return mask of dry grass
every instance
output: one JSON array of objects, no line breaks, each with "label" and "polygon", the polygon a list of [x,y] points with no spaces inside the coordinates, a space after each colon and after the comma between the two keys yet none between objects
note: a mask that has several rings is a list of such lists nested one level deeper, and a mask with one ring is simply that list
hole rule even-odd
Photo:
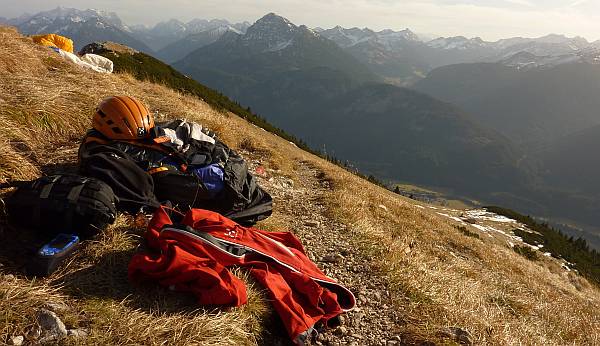
[{"label": "dry grass", "polygon": [[478,342],[486,344],[529,344],[533,345],[600,344],[600,296],[598,289],[589,285],[585,279],[562,270],[552,274],[545,265],[534,263],[518,255],[508,248],[467,236],[444,220],[416,207],[407,200],[358,179],[329,165],[321,166],[336,186],[329,199],[332,216],[350,224],[369,241],[383,244],[394,251],[384,252],[377,248],[366,246],[361,250],[373,253],[373,258],[378,259],[382,274],[387,276],[395,290],[397,307],[411,317],[411,322],[406,328],[406,340],[436,340],[436,332],[446,326],[458,326],[470,331]]},{"label": "dry grass", "polygon": [[[296,148],[285,141],[249,124],[236,116],[217,112],[199,100],[151,83],[140,82],[127,75],[104,75],[90,72],[64,62],[50,50],[36,46],[10,29],[0,27],[0,142],[0,181],[32,178],[59,162],[72,162],[74,153],[55,149],[73,146],[89,126],[91,112],[100,99],[112,94],[127,94],[140,98],[163,118],[177,117],[197,121],[217,131],[222,139],[236,147],[254,151],[252,158],[295,179],[294,164],[304,159],[320,167],[335,188],[327,198],[330,216],[350,225],[356,236],[355,249],[371,256],[395,292],[396,308],[406,314],[405,341],[442,341],[437,334],[440,327],[457,326],[467,329],[481,344],[529,344],[533,345],[600,344],[600,293],[583,279],[551,266],[528,261],[507,248],[464,235],[445,220],[413,205],[410,201],[375,186]],[[248,279],[250,299],[249,306],[229,311],[194,310],[193,300],[153,287],[131,287],[126,280],[126,266],[139,241],[140,230],[132,226],[130,220],[122,219],[85,248],[68,266],[45,281],[34,281],[21,276],[13,277],[6,274],[19,272],[16,250],[7,241],[16,234],[4,225],[0,231],[5,246],[0,252],[0,343],[15,335],[31,335],[35,329],[35,311],[47,301],[64,302],[70,308],[60,313],[69,327],[89,328],[91,332],[88,344],[258,344],[270,314],[262,292]],[[266,228],[279,229],[288,225],[287,216],[276,209],[272,218],[263,223]]]},{"label": "dry grass", "polygon": [[[85,328],[91,331],[85,342],[95,344],[257,344],[264,333],[264,321],[270,318],[271,312],[263,293],[244,272],[236,273],[248,283],[249,305],[228,311],[199,310],[191,297],[184,297],[155,287],[149,288],[132,287],[127,280],[127,265],[139,242],[140,230],[136,230],[131,221],[122,217],[118,223],[85,247],[67,266],[44,281],[35,281],[18,275],[25,260],[16,248],[25,235],[4,225],[0,230],[4,248],[0,249],[0,343],[12,336],[23,335],[35,341],[35,312],[48,301],[65,303],[70,308],[59,313],[69,328]],[[104,97],[115,94],[131,95],[144,101],[156,112],[158,119],[181,118],[197,121],[217,131],[228,143],[239,143],[234,139],[247,137],[249,142],[266,152],[269,139],[256,129],[253,134],[247,134],[249,125],[237,117],[217,112],[199,100],[151,83],[142,83],[127,75],[104,75],[85,70],[64,61],[49,49],[35,45],[9,28],[0,27],[0,129],[3,139],[0,143],[0,181],[33,179],[45,171],[74,165],[77,144],[89,127],[94,106]]]}]

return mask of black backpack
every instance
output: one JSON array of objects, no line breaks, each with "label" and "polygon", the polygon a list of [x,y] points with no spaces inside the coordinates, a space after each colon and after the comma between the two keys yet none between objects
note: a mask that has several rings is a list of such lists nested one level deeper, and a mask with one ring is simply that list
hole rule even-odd
[{"label": "black backpack", "polygon": [[[134,213],[143,205],[154,207],[160,205],[159,201],[168,201],[180,209],[199,208],[217,212],[244,226],[250,226],[272,214],[272,197],[258,185],[257,181],[248,170],[247,164],[239,154],[219,140],[212,144],[191,140],[186,154],[172,155],[133,142],[110,141],[94,131],[89,131],[88,136],[90,140],[84,140],[79,149],[79,162],[81,174],[98,178],[110,185],[120,201],[119,210]],[[213,164],[222,164],[224,172],[224,189],[215,196],[211,195],[197,176],[190,172],[183,172],[172,163],[162,164],[170,161],[179,164],[198,166]],[[157,166],[164,169],[153,172]],[[94,141],[95,137],[102,141]]]},{"label": "black backpack", "polygon": [[115,221],[117,200],[110,186],[97,179],[75,175],[55,175],[42,177],[34,181],[20,184],[18,189],[6,200],[6,208],[9,219],[12,223],[31,228],[41,229],[45,235],[54,235],[60,233],[71,233],[86,237],[90,236],[104,229]]}]

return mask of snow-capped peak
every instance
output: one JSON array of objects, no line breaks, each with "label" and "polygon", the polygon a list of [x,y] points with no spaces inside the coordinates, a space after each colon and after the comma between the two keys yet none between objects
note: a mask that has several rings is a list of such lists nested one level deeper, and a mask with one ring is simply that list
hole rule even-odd
[{"label": "snow-capped peak", "polygon": [[290,45],[295,37],[300,31],[301,29],[285,18],[272,13],[270,13],[261,18],[248,28],[242,39],[245,45],[254,47],[266,51],[280,50]]},{"label": "snow-capped peak", "polygon": [[131,31],[122,22],[116,13],[92,9],[81,10],[73,8],[60,7],[39,13],[30,17],[18,25],[33,26],[38,26],[41,28],[52,23],[61,23],[64,27],[72,23],[77,23],[91,21],[95,21],[104,25],[114,26],[126,31]]},{"label": "snow-capped peak", "polygon": [[271,12],[261,18],[255,22],[253,26],[260,27],[265,27],[276,28],[284,26],[291,28],[295,28],[297,27],[287,19],[272,12]]},{"label": "snow-capped peak", "polygon": [[447,38],[441,37],[428,42],[427,41],[427,45],[432,48],[451,50],[455,49],[462,50],[484,47],[489,46],[489,43],[482,40],[481,38],[477,37],[469,39],[463,36],[457,36],[455,37],[449,37]]},{"label": "snow-capped peak", "polygon": [[418,37],[413,32],[408,29],[397,31],[387,29],[377,32],[367,28],[360,29],[355,27],[347,29],[340,26],[337,26],[331,29],[321,31],[320,34],[325,37],[335,42],[340,46],[344,48],[351,47],[364,42],[369,42],[387,47],[386,49],[391,49],[396,46],[401,45],[408,41],[419,41]]},{"label": "snow-capped peak", "polygon": [[380,39],[385,39],[390,40],[394,39],[399,40],[397,39],[412,41],[420,41],[417,35],[410,30],[409,29],[405,29],[401,31],[395,31],[388,29],[381,31],[377,33]]},{"label": "snow-capped peak", "polygon": [[174,35],[186,33],[187,29],[186,24],[176,19],[171,19],[164,22],[157,23],[151,30],[152,33],[156,35],[161,35],[166,36],[176,34]]},{"label": "snow-capped peak", "polygon": [[94,18],[104,18],[110,21],[118,22],[119,25],[123,25],[120,19],[116,13],[93,9],[79,10],[79,9],[63,7],[60,6],[55,9],[39,13],[33,16],[33,18],[37,17],[41,17],[52,20],[62,19],[60,20],[71,19],[76,19],[73,21],[77,21],[88,20]]}]

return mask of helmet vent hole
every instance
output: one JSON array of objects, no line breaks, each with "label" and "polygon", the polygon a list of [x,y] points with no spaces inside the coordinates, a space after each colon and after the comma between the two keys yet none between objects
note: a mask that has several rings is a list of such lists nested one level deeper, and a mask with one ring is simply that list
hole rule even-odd
[{"label": "helmet vent hole", "polygon": [[108,120],[106,121],[107,125],[113,125],[114,123],[114,121],[112,120]]},{"label": "helmet vent hole", "polygon": [[123,133],[120,128],[116,127],[112,127],[112,130],[117,134],[121,134]]},{"label": "helmet vent hole", "polygon": [[97,109],[97,113],[103,118],[107,117],[106,116],[106,115],[101,109]]}]

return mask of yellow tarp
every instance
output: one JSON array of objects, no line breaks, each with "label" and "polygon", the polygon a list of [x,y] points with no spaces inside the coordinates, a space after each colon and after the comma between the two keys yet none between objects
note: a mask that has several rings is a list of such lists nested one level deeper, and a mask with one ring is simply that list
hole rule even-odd
[{"label": "yellow tarp", "polygon": [[32,38],[34,42],[45,46],[52,47],[56,47],[62,50],[67,52],[72,53],[74,49],[72,40],[66,37],[55,34],[47,34],[43,35],[33,35]]}]

